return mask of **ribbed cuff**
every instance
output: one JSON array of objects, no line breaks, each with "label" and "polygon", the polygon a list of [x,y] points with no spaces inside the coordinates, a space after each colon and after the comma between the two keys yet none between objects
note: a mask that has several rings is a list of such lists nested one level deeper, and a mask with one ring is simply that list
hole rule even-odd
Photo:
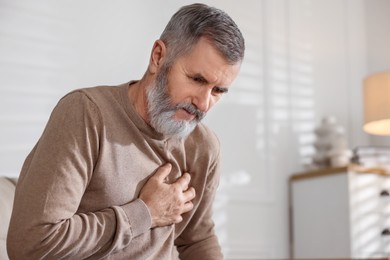
[{"label": "ribbed cuff", "polygon": [[143,233],[144,233],[150,229],[152,224],[151,218],[149,210],[144,202],[140,199],[137,199],[127,204],[122,206],[122,208],[126,214],[128,218],[131,230],[132,230],[132,236],[135,237]]}]

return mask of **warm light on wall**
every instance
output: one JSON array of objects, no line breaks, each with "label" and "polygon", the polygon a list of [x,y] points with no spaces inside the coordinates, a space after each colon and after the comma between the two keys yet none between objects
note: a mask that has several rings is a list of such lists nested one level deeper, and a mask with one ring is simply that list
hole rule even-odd
[{"label": "warm light on wall", "polygon": [[365,121],[363,129],[369,134],[380,135],[390,135],[390,71],[388,72],[383,72],[374,74],[367,77],[364,81],[364,107]]}]

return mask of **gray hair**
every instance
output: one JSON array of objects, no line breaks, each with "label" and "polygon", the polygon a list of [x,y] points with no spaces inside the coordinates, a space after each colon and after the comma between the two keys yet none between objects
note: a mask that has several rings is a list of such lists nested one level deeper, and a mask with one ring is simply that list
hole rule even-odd
[{"label": "gray hair", "polygon": [[206,37],[214,46],[226,59],[231,64],[235,64],[243,60],[245,48],[245,41],[239,29],[230,16],[223,11],[200,3],[184,6],[177,11],[172,17],[167,25],[160,38],[167,47],[167,63],[170,64],[177,58],[188,53],[201,37]]}]

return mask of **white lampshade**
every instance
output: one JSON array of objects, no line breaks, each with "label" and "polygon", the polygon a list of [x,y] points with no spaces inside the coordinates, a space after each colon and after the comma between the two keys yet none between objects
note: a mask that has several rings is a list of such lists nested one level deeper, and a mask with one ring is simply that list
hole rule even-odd
[{"label": "white lampshade", "polygon": [[378,135],[390,135],[390,72],[382,72],[371,75],[364,80],[364,112],[365,116],[364,131],[371,134]]}]

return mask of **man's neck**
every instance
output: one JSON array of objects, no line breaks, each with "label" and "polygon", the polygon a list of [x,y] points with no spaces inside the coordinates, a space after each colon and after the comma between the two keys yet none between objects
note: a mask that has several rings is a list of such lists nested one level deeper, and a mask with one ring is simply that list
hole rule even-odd
[{"label": "man's neck", "polygon": [[135,82],[129,87],[128,92],[128,97],[135,110],[141,117],[145,122],[149,124],[150,120],[148,114],[146,92],[147,85],[145,84],[144,79],[140,79],[142,80]]}]

